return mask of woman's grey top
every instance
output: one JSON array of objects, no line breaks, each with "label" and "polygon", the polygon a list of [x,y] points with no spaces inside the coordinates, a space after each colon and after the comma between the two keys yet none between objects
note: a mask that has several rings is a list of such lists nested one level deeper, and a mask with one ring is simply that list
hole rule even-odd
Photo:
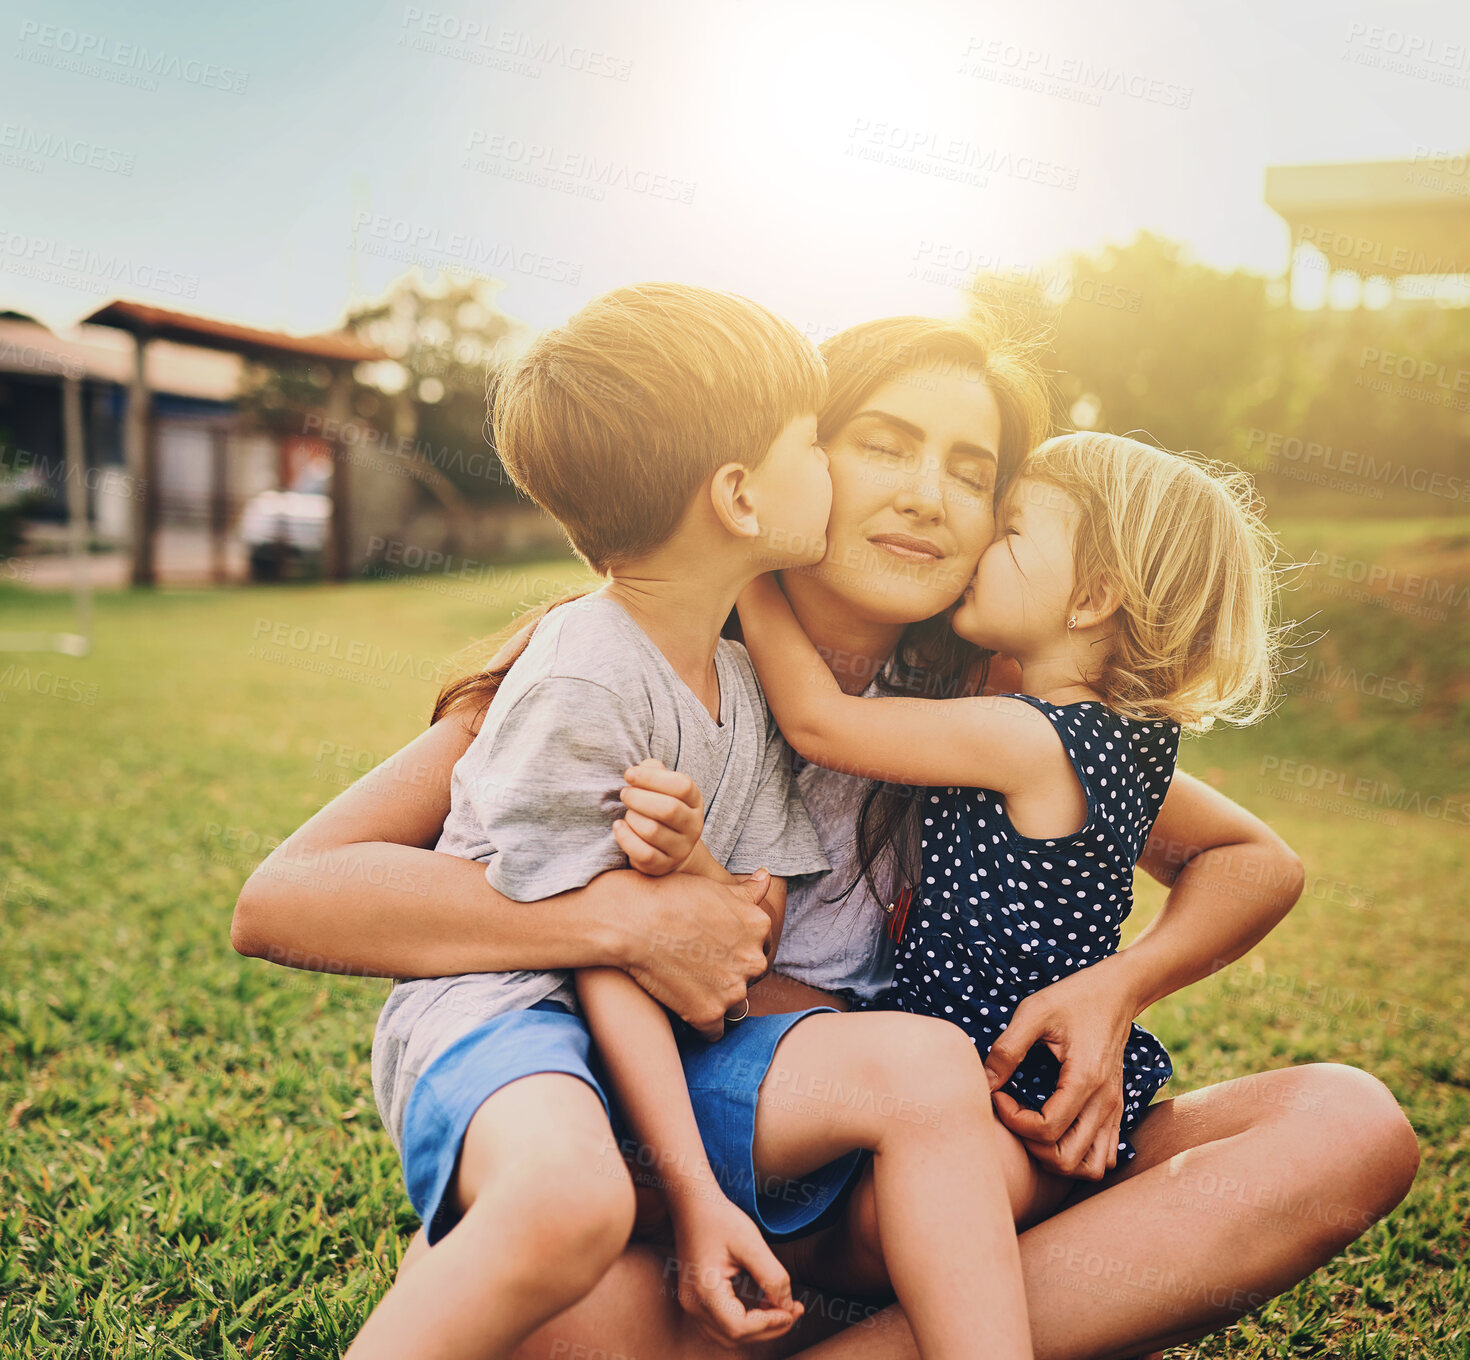
[{"label": "woman's grey top", "polygon": [[[786,921],[775,963],[776,970],[810,986],[847,995],[851,999],[871,999],[892,983],[893,959],[887,931],[888,916],[859,874],[857,819],[869,781],[799,760],[797,783],[809,817],[832,868],[826,873],[809,875],[789,881]],[[879,885],[891,881],[892,853],[889,849],[878,860],[875,877]],[[822,900],[840,893],[858,878],[851,892],[835,901]],[[877,693],[876,679],[864,692],[865,698]]]}]

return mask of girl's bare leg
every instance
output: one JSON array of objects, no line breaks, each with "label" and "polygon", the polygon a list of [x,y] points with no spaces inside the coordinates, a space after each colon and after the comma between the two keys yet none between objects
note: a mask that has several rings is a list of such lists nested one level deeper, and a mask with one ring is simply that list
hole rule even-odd
[{"label": "girl's bare leg", "polygon": [[941,1019],[888,1012],[812,1016],[793,1027],[781,1042],[759,1091],[753,1154],[758,1177],[794,1180],[859,1147],[873,1151],[873,1188],[888,1274],[928,1360],[975,1356],[1031,1357],[1031,1345],[1011,1194],[1029,1203],[1038,1175],[1014,1137],[995,1123],[984,1067],[972,1042],[959,1027]]},{"label": "girl's bare leg", "polygon": [[[892,1285],[886,1262],[872,1163],[852,1191],[840,1220],[818,1232],[792,1242],[777,1245],[776,1252],[796,1280],[836,1295],[892,1295]],[[1002,1140],[1001,1159],[1014,1220],[1019,1231],[1053,1213],[1078,1185],[1041,1168],[1026,1153],[1022,1141],[997,1124],[996,1135]]]},{"label": "girl's bare leg", "polygon": [[[1125,1357],[1206,1334],[1303,1279],[1396,1205],[1409,1190],[1419,1160],[1415,1135],[1386,1087],[1358,1069],[1326,1064],[1279,1070],[1228,1082],[1158,1104],[1135,1133],[1136,1159],[1090,1194],[1022,1234],[1020,1244],[1035,1351],[1042,1360]],[[610,1360],[715,1360],[730,1356],[683,1322],[664,1249],[635,1244],[584,1300],[529,1336],[514,1360],[587,1360],[600,1348]],[[911,1331],[897,1306],[876,1312],[860,1299],[809,1303],[806,1316],[787,1338],[743,1353],[750,1360],[773,1359],[845,1327],[811,1352],[812,1360],[903,1360],[917,1355]]]}]

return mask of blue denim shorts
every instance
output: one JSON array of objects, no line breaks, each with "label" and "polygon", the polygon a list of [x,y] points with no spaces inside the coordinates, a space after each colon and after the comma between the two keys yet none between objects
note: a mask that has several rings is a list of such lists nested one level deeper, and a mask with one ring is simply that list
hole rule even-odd
[{"label": "blue denim shorts", "polygon": [[753,1160],[755,1114],[759,1093],[780,1042],[793,1026],[809,1015],[834,1011],[828,1006],[793,1013],[751,1017],[727,1025],[723,1039],[708,1044],[686,1026],[675,1025],[691,1102],[711,1167],[725,1195],[755,1221],[767,1238],[778,1241],[806,1235],[830,1223],[839,1215],[868,1155],[859,1149],[795,1180],[756,1176]]},{"label": "blue denim shorts", "polygon": [[[525,1076],[559,1072],[580,1078],[595,1090],[608,1114],[613,1135],[630,1154],[638,1147],[610,1090],[585,1021],[558,1002],[542,1001],[529,1008],[496,1016],[455,1042],[418,1077],[405,1109],[402,1136],[402,1161],[409,1199],[425,1224],[430,1245],[439,1242],[460,1220],[449,1193],[465,1134],[478,1108],[504,1086]],[[724,1193],[774,1241],[814,1232],[837,1218],[868,1154],[858,1150],[798,1179],[757,1178],[753,1162],[755,1112],[760,1090],[781,1039],[801,1019],[833,1008],[819,1007],[800,1012],[749,1018],[727,1026],[724,1038],[710,1045],[682,1022],[675,1025],[691,1103],[711,1167]]]},{"label": "blue denim shorts", "polygon": [[409,1198],[425,1224],[430,1244],[439,1242],[460,1219],[449,1192],[465,1134],[475,1113],[485,1100],[516,1079],[546,1073],[562,1073],[580,1078],[594,1089],[608,1112],[615,1138],[623,1131],[618,1111],[609,1103],[604,1077],[585,1022],[558,1001],[542,1001],[526,1009],[498,1015],[456,1041],[418,1077],[405,1108],[402,1135],[402,1161]]}]

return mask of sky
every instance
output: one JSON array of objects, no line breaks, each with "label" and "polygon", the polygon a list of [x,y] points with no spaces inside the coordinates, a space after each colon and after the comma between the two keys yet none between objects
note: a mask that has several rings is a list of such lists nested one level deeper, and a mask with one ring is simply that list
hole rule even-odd
[{"label": "sky", "polygon": [[1470,148],[1470,6],[1455,2],[1360,5],[1353,0],[1238,0],[1234,3],[945,0],[662,0],[407,4],[357,0],[239,5],[0,0],[0,305],[64,327],[116,296],[268,328],[323,331],[412,265],[493,276],[504,310],[535,327],[555,323],[610,286],[671,278],[736,290],[781,311],[816,339],[861,319],[897,312],[956,313],[964,280],[978,267],[1020,272],[1148,230],[1185,242],[1205,262],[1278,276],[1286,269],[1287,228],[1262,202],[1266,165],[1461,154]]}]

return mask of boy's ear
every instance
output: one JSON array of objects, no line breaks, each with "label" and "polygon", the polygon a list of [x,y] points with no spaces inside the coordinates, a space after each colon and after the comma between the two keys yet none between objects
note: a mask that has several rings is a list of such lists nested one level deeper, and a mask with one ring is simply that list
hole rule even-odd
[{"label": "boy's ear", "polygon": [[741,463],[732,462],[720,466],[713,475],[709,493],[712,506],[723,527],[736,538],[756,539],[761,531],[753,495],[752,481],[749,469]]},{"label": "boy's ear", "polygon": [[1105,575],[1095,581],[1078,587],[1073,596],[1070,617],[1076,617],[1076,630],[1083,631],[1106,625],[1121,607],[1122,595],[1115,581]]}]

